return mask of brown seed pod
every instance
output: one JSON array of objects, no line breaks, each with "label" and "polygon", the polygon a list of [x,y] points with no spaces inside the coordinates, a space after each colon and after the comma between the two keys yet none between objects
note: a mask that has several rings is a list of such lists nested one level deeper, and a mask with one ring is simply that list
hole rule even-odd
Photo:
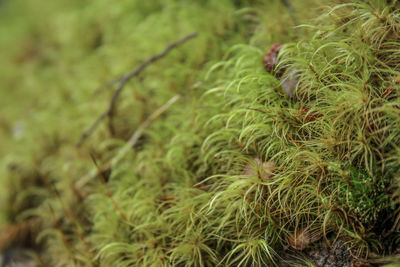
[{"label": "brown seed pod", "polygon": [[263,63],[264,63],[264,67],[266,71],[271,73],[275,68],[278,62],[278,56],[279,52],[283,45],[278,43],[274,43],[276,44],[272,44],[271,47],[264,58]]},{"label": "brown seed pod", "polygon": [[258,158],[254,158],[252,163],[248,163],[245,167],[243,171],[243,174],[248,175],[257,175],[261,180],[266,181],[270,180],[272,178],[275,165],[273,161],[264,162],[260,159]]},{"label": "brown seed pod", "polygon": [[295,232],[287,237],[287,241],[291,247],[297,250],[302,250],[306,248],[311,242],[310,240],[311,240],[310,236],[307,230],[303,229],[298,232]]},{"label": "brown seed pod", "polygon": [[265,70],[270,73],[271,73],[280,80],[281,85],[285,92],[289,97],[293,97],[293,93],[299,81],[299,71],[293,68],[282,68],[276,71],[276,68],[279,62],[278,59],[278,55],[283,45],[283,44],[276,43],[272,44],[270,49],[265,56],[263,61]]},{"label": "brown seed pod", "polygon": [[309,230],[308,228],[302,228],[304,229],[297,230],[293,233],[288,235],[286,239],[289,245],[289,246],[297,250],[304,250],[310,244],[314,242],[319,240],[321,238],[321,234],[316,233],[312,234]]}]

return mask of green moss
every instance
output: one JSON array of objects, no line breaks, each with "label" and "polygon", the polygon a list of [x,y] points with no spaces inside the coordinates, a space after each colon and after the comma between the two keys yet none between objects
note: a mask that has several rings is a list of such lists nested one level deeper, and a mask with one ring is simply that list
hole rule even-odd
[{"label": "green moss", "polygon": [[[24,1],[5,2],[0,8],[7,16],[0,18],[13,26],[0,28],[0,49],[11,49],[2,55],[2,87],[14,89],[0,91],[2,114],[0,135],[4,158],[1,174],[9,192],[3,199],[2,215],[5,224],[15,225],[28,220],[38,220],[33,231],[43,246],[39,256],[49,265],[104,266],[210,266],[273,265],[278,262],[284,248],[292,250],[319,245],[322,240],[334,241],[343,240],[353,255],[366,259],[373,253],[383,256],[393,251],[382,239],[386,236],[396,246],[398,203],[395,197],[399,165],[399,69],[398,2],[369,0],[331,4],[318,19],[309,20],[319,13],[317,1],[293,1],[297,21],[308,24],[295,29],[288,12],[280,1],[124,1],[117,3],[102,0],[94,2],[59,1],[50,5]],[[113,87],[98,87],[133,68],[172,42],[195,30],[199,32],[198,37],[174,50],[129,83],[118,100],[114,123],[115,133],[110,132],[105,121],[81,148],[74,146],[81,134],[108,105]],[[181,99],[153,122],[130,151],[103,173],[106,182],[90,174],[95,168],[90,155],[96,158],[101,165],[112,160],[143,121],[173,96],[181,93]],[[286,43],[280,53],[278,69],[291,80],[290,72],[299,78],[290,98],[285,92],[279,79],[263,69],[262,59],[269,46],[277,42]],[[25,18],[14,17],[18,9]]]}]

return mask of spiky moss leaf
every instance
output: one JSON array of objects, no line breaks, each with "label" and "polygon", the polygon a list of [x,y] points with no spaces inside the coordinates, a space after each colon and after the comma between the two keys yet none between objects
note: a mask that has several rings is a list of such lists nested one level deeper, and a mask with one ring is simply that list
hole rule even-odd
[{"label": "spiky moss leaf", "polygon": [[[108,184],[114,199],[127,216],[127,220],[116,210],[103,185],[93,181],[84,188],[73,188],[88,163],[87,159],[77,153],[54,152],[51,148],[45,155],[43,168],[55,174],[61,169],[65,170],[58,176],[56,185],[69,206],[78,203],[73,194],[79,193],[83,198],[89,194],[83,210],[63,218],[65,211],[54,197],[35,211],[45,219],[53,213],[44,207],[54,207],[57,218],[62,218],[61,231],[68,233],[70,251],[80,250],[87,241],[102,264],[156,266],[180,263],[186,265],[213,265],[217,262],[235,265],[239,263],[260,264],[273,261],[273,250],[282,248],[286,236],[306,228],[316,235],[339,229],[347,217],[336,210],[340,193],[340,171],[335,167],[345,160],[357,167],[363,167],[377,180],[372,167],[376,163],[384,173],[399,161],[392,149],[397,146],[385,140],[398,140],[398,121],[397,102],[385,86],[393,84],[397,59],[391,57],[397,45],[385,23],[396,21],[393,8],[388,13],[383,5],[377,5],[379,13],[372,13],[375,2],[365,1],[360,4],[340,6],[333,10],[343,12],[333,19],[343,18],[347,33],[321,27],[315,38],[290,47],[282,55],[283,63],[301,73],[295,99],[289,99],[281,89],[278,80],[263,71],[261,64],[262,50],[248,46],[234,46],[226,56],[225,61],[216,64],[200,92],[191,98],[193,109],[182,103],[171,109],[164,120],[157,121],[145,134],[146,140],[119,165],[113,166]],[[62,55],[65,61],[59,64],[56,72],[49,68],[42,72],[28,71],[27,79],[36,87],[56,74],[63,74],[48,85],[64,87],[62,97],[55,93],[48,96],[60,100],[52,102],[51,111],[69,99],[75,100],[67,109],[73,109],[80,100],[93,100],[87,89],[68,92],[78,79],[83,88],[95,88],[94,81],[108,72],[118,74],[162,48],[162,44],[177,32],[185,32],[195,26],[206,30],[209,35],[171,54],[171,59],[149,69],[147,75],[126,90],[118,110],[118,138],[123,138],[154,109],[175,93],[201,79],[203,63],[209,60],[218,61],[226,49],[220,38],[228,38],[230,43],[242,42],[248,34],[231,15],[234,9],[228,1],[178,4],[174,1],[152,3],[126,2],[106,10],[107,0],[55,19],[54,29],[46,41],[57,43],[60,47],[50,48],[48,57],[57,63],[55,55]],[[274,162],[277,168],[271,181],[265,181],[257,175],[243,175],[244,167],[255,157]],[[349,229],[345,231],[350,243],[363,255],[365,246],[379,247],[375,237],[358,229]],[[61,125],[57,118],[76,118],[76,113],[66,112],[50,116],[45,112],[34,122],[38,125],[52,124],[56,132]],[[89,213],[91,223],[85,233],[88,240],[78,240],[79,227],[73,226],[74,217]],[[59,155],[64,158],[86,159],[69,175],[70,160],[62,169],[56,161],[45,158]],[[79,114],[97,114],[108,99],[104,97],[95,104],[79,105]],[[69,144],[76,130],[92,121],[93,116],[83,116],[64,133]],[[109,142],[102,147],[93,146],[93,150],[104,160],[111,157],[118,144]],[[102,37],[95,33],[88,41],[84,32],[92,23],[99,23]],[[63,252],[62,264],[70,261],[83,265],[82,256]],[[57,242],[66,242],[61,239],[50,239],[49,251],[57,254]],[[108,136],[105,129],[87,145],[94,145]],[[160,40],[152,43],[141,42],[144,35],[149,41],[157,29]],[[175,12],[179,21],[197,18],[195,25],[175,23]],[[72,27],[80,16],[88,19],[76,30]],[[136,34],[130,35],[129,23],[139,23]],[[107,20],[106,24],[92,14],[93,8]],[[204,17],[219,20],[210,29]],[[132,43],[137,44],[137,56],[130,58]],[[196,99],[205,88],[213,88],[202,99]],[[366,37],[354,35],[360,28],[368,33]],[[57,31],[65,26],[70,30],[64,36]],[[146,15],[129,15],[142,9]],[[88,49],[94,49],[91,57],[84,56]],[[117,59],[119,64],[99,64]],[[88,75],[83,71],[92,67],[95,71]],[[209,44],[210,36],[218,35],[210,40],[221,48]],[[96,47],[97,38],[103,39],[100,47]],[[383,44],[387,35],[389,39],[385,51]],[[67,66],[82,63],[74,70]],[[381,35],[380,29],[386,29],[387,34]],[[189,188],[199,182],[197,189]],[[385,163],[386,156],[392,160]],[[381,176],[390,181],[391,177]]]},{"label": "spiky moss leaf", "polygon": [[[225,161],[230,172],[234,173],[239,170],[232,167],[232,157],[240,153],[240,147],[232,148],[246,137],[250,137],[242,146],[243,152],[248,153],[251,144],[258,149],[257,139],[263,139],[263,135],[269,136],[269,141],[274,140],[279,144],[280,151],[276,152],[272,159],[278,162],[280,173],[284,178],[276,190],[278,210],[282,210],[281,217],[290,214],[295,221],[288,222],[287,229],[313,223],[322,225],[321,219],[329,215],[333,207],[326,204],[343,198],[336,187],[340,186],[335,181],[342,181],[343,177],[329,177],[325,161],[339,162],[344,161],[365,168],[372,177],[373,193],[377,192],[377,188],[392,183],[392,176],[383,181],[380,174],[388,172],[386,166],[393,152],[393,146],[384,141],[386,138],[398,140],[397,131],[388,129],[387,124],[397,123],[398,118],[388,119],[386,112],[382,112],[380,103],[388,101],[387,96],[398,90],[392,80],[398,73],[387,65],[383,69],[380,58],[375,57],[374,49],[394,55],[381,46],[377,47],[375,39],[365,45],[353,36],[359,29],[374,32],[364,19],[370,20],[373,5],[365,4],[356,12],[363,12],[364,16],[355,16],[351,30],[347,33],[333,33],[325,37],[323,32],[318,33],[313,41],[292,47],[295,57],[291,57],[289,46],[283,54],[283,66],[294,69],[302,74],[296,93],[298,102],[287,105],[272,104],[259,107],[255,111],[265,113],[265,117],[276,127],[273,132],[264,126],[267,121],[254,123],[254,116],[251,126],[242,125],[248,118],[248,112],[243,112],[249,102],[240,91],[250,84],[256,88],[253,75],[245,76],[246,71],[243,57],[239,57],[233,62],[217,65],[226,71],[239,65],[245,69],[236,70],[234,80],[226,83],[226,89],[221,86],[209,91],[214,94],[223,93],[230,111],[224,114],[218,114],[215,118],[223,128],[206,138],[204,150],[218,159],[208,156],[207,160],[220,160],[219,165]],[[353,244],[357,244],[357,254],[365,256],[368,248],[378,250],[383,248],[371,233],[365,233],[361,228],[359,233],[354,236]],[[366,228],[376,223],[376,214],[387,208],[387,204],[375,206],[376,201],[380,202],[382,197],[374,196],[365,209],[374,214],[375,219],[359,218],[355,221],[363,220]],[[291,109],[310,108],[317,114],[305,125],[301,125],[301,121]],[[210,202],[214,205],[224,195],[218,187],[215,197]],[[214,186],[224,180],[230,176],[220,176],[220,181],[214,182]],[[240,111],[245,115],[240,117],[232,113]],[[297,150],[296,154],[288,149],[288,145]],[[397,103],[397,97],[395,92],[391,100]],[[263,134],[259,136],[255,134],[258,127]],[[357,209],[354,204],[348,204],[350,209]],[[269,160],[270,154],[260,154]],[[318,185],[316,194],[312,187]],[[253,95],[251,99],[261,100]],[[328,228],[335,229],[335,223]],[[379,163],[379,171],[374,168]],[[303,222],[302,213],[307,219]],[[388,89],[388,83],[394,87]],[[364,183],[368,183],[367,179],[362,179]],[[255,92],[252,87],[248,92]],[[389,114],[396,111],[394,107]],[[303,132],[299,136],[299,128]],[[382,143],[388,145],[383,148]],[[360,213],[356,217],[365,215]],[[395,17],[396,11],[392,10]],[[368,12],[363,8],[369,8]]]},{"label": "spiky moss leaf", "polygon": [[[193,30],[202,31],[202,35],[191,44],[187,44],[180,49],[171,53],[166,61],[151,67],[145,77],[133,83],[135,93],[129,86],[121,97],[116,124],[122,138],[126,137],[153,109],[163,103],[172,95],[191,85],[198,80],[204,64],[210,60],[217,60],[229,44],[245,41],[243,31],[248,35],[246,25],[237,23],[238,16],[233,14],[234,8],[229,1],[183,3],[176,1],[154,1],[147,3],[126,1],[117,5],[104,1],[88,4],[76,5],[69,1],[50,5],[37,5],[32,2],[9,4],[10,8],[19,9],[30,18],[25,21],[21,20],[22,28],[15,27],[16,34],[8,40],[8,44],[26,39],[28,47],[16,47],[16,52],[3,56],[6,62],[19,61],[6,71],[4,84],[10,88],[18,86],[18,90],[9,91],[1,100],[18,99],[21,108],[17,113],[8,105],[3,105],[11,118],[21,117],[22,123],[5,120],[6,127],[4,134],[8,136],[13,135],[18,148],[13,151],[33,155],[35,167],[55,174],[56,186],[61,193],[61,197],[70,205],[75,205],[92,190],[97,191],[96,187],[74,188],[74,183],[92,166],[85,151],[77,151],[71,147],[83,130],[103,109],[108,101],[108,94],[104,89],[97,97],[92,94],[98,85],[128,70],[153,54],[160,51],[168,43]],[[89,142],[96,145],[90,148],[104,160],[110,158],[117,145],[109,144],[97,148],[99,141],[108,136],[104,128],[99,135],[95,134]],[[161,142],[169,138],[178,130],[164,131],[167,127],[155,127],[153,136],[149,130],[148,136]],[[153,161],[140,167],[140,159],[138,171],[146,169],[142,175],[146,177],[159,177],[164,168],[154,168]],[[149,149],[148,157],[138,156],[143,160],[164,157],[168,152],[158,149],[155,141],[153,148]],[[171,160],[164,164],[177,171],[174,180],[178,180],[184,170],[185,165],[178,166],[180,162]],[[47,203],[38,208],[37,214],[41,214],[44,220],[48,221],[49,212],[45,212]],[[53,135],[62,137],[61,142],[55,142],[54,147],[47,148],[47,143]],[[19,177],[18,182],[25,184],[30,175]],[[60,206],[52,204],[57,211],[57,215],[63,212]],[[154,179],[154,185],[163,179],[167,181],[169,174],[160,179]],[[71,226],[67,223],[62,225],[67,232]],[[11,81],[21,79],[21,84],[16,85]],[[54,196],[46,202],[58,202]],[[44,128],[49,136],[41,136]],[[22,192],[24,188],[17,188],[14,192]],[[212,20],[216,22],[211,25],[207,22]],[[47,18],[40,21],[39,16]],[[33,33],[24,34],[33,29]],[[194,180],[192,176],[187,175],[189,179]],[[27,163],[32,160],[28,156]]]},{"label": "spiky moss leaf", "polygon": [[[347,28],[344,32],[338,30],[333,32],[325,31],[318,32],[313,41],[291,47],[287,46],[282,56],[284,60],[282,66],[292,67],[302,74],[296,93],[299,100],[314,108],[321,116],[317,121],[325,121],[324,125],[333,127],[323,127],[315,138],[328,145],[326,149],[332,151],[332,155],[338,162],[347,162],[357,168],[366,169],[368,173],[361,182],[371,184],[373,192],[378,194],[368,201],[370,205],[364,207],[364,211],[371,212],[374,216],[388,208],[389,204],[377,205],[382,202],[382,198],[387,199],[388,195],[381,195],[378,191],[387,194],[387,190],[383,190],[382,186],[392,184],[393,170],[397,170],[398,162],[393,162],[392,156],[398,144],[396,140],[390,145],[385,139],[398,140],[397,125],[399,117],[388,115],[394,113],[397,108],[386,108],[388,103],[394,104],[398,102],[398,87],[393,79],[398,75],[397,64],[391,66],[387,58],[397,56],[384,44],[398,45],[398,39],[393,31],[397,26],[386,27],[391,19],[398,16],[397,10],[388,5],[377,5],[377,2],[367,2],[360,4],[339,5],[330,13],[346,19],[342,29]],[[361,231],[354,240],[356,244],[358,236],[365,243],[359,247],[367,247],[369,243],[373,249],[380,249],[382,245],[373,245],[377,241]],[[375,224],[376,218],[371,221],[363,214],[359,213],[356,220],[366,220],[364,226],[368,227]],[[359,209],[358,203],[347,203],[349,210]],[[355,185],[348,181],[350,188],[344,190],[350,192],[356,190]],[[351,14],[350,20],[342,13]],[[383,17],[375,16],[380,13]]]},{"label": "spiky moss leaf", "polygon": [[[142,190],[135,191],[130,194],[124,190],[129,183],[119,181],[122,192],[114,188],[112,184],[110,186],[115,195],[115,199],[120,203],[121,207],[125,210],[129,209],[131,205],[127,205],[133,200],[130,197],[126,198],[123,196],[137,196],[133,199],[141,200],[143,201],[136,201],[138,206],[134,206],[135,213],[128,218],[131,220],[139,218],[137,223],[135,220],[134,223],[140,224],[134,228],[139,230],[133,232],[135,233],[133,240],[138,241],[142,239],[142,233],[139,229],[145,229],[150,227],[150,231],[146,231],[147,234],[144,233],[144,240],[152,240],[150,238],[159,236],[159,233],[164,233],[165,231],[163,223],[159,223],[151,224],[151,228],[148,224],[148,221],[152,221],[156,213],[155,211],[156,206],[153,202],[157,195],[161,193],[157,190],[154,191],[154,195],[150,194],[148,190],[151,190],[152,186],[156,186],[159,182],[163,183],[166,181],[170,180],[170,174],[172,170],[174,173],[179,162],[178,160],[171,164],[171,159],[166,167],[158,163],[163,162],[163,152],[160,148],[160,143],[155,141],[164,139],[157,135],[148,135],[153,137],[153,142],[152,149],[147,150],[139,155],[138,156],[138,170],[146,182],[142,185],[141,183],[132,185],[131,187],[137,189],[139,186]],[[93,243],[98,244],[97,248],[101,251],[100,255],[105,253],[104,263],[113,263],[118,262],[119,264],[136,262],[137,263],[149,263],[155,259],[152,255],[158,254],[154,249],[152,253],[140,251],[141,255],[139,254],[130,255],[132,258],[119,257],[115,258],[113,253],[106,252],[110,249],[113,250],[113,248],[125,248],[130,246],[120,245],[130,241],[125,238],[129,235],[126,231],[131,232],[124,227],[125,230],[119,229],[119,222],[121,219],[114,209],[110,200],[107,197],[101,196],[98,200],[91,203],[94,205],[104,207],[99,211],[99,215],[94,215],[93,220],[95,224],[94,228]],[[201,264],[201,257],[198,256],[202,253],[210,254],[209,245],[204,246],[195,246],[196,249],[200,249],[200,252],[196,252],[195,254],[189,254],[189,256],[184,258],[188,263],[195,262],[197,264]],[[241,199],[241,194],[236,196],[240,198],[234,203],[234,208],[239,207],[241,212],[248,217],[252,217],[249,215],[255,207],[245,207],[240,208],[243,204],[247,206],[250,204]],[[190,233],[187,235],[180,234],[175,242],[167,246],[178,247],[180,242],[189,244],[193,241],[186,240],[194,235]],[[232,164],[217,164],[219,163],[214,161],[212,163],[214,171],[220,171],[228,168]],[[248,257],[254,257],[257,261],[260,257],[265,258],[263,252],[257,250],[257,252],[253,253]],[[176,259],[182,259],[182,256],[175,256],[180,254],[174,251],[180,251],[178,250],[172,250],[171,258],[172,262]],[[251,186],[246,179],[237,184],[243,187],[244,190],[248,190],[247,187]],[[249,81],[244,80],[236,83],[240,85],[259,79],[256,75],[255,77],[248,77]],[[235,63],[240,66],[242,60],[250,62],[251,58],[246,59],[247,55],[243,54],[239,61]],[[194,208],[193,207],[189,209],[189,217],[192,218],[191,222],[197,222],[194,218],[199,216],[194,217],[192,212]],[[166,232],[174,235],[183,229],[179,227],[176,229],[172,228],[171,232]],[[236,227],[228,230],[234,238],[236,232],[238,231]],[[73,246],[77,246],[80,247],[79,240],[73,239]],[[116,236],[120,241],[115,243],[114,239],[117,230],[121,234]],[[239,76],[234,78],[243,77],[247,72],[239,72]],[[214,99],[215,106],[218,105],[219,98]],[[249,133],[253,133],[250,126],[246,128]],[[231,104],[229,103],[230,106],[234,106],[236,101],[234,98]],[[223,246],[220,244],[216,245],[214,241],[210,246]],[[227,212],[227,219],[230,219],[229,216],[234,214]],[[252,69],[248,67],[247,73],[252,73]],[[114,246],[106,246],[112,242],[117,245]],[[250,65],[255,66],[256,61],[252,61]],[[185,222],[186,217],[178,217]],[[242,134],[243,138],[246,136],[246,131]],[[240,154],[240,150],[235,149],[238,151],[238,157]],[[177,222],[178,218],[171,220]],[[194,175],[189,173],[189,178]],[[202,201],[196,206],[201,206]],[[108,249],[101,250],[104,246]],[[60,41],[63,42],[68,41],[65,39]],[[258,58],[262,55],[258,52]],[[73,255],[67,256],[72,259]],[[228,190],[226,196],[231,192]],[[215,107],[216,112],[219,107]],[[232,121],[235,116],[231,116]],[[68,191],[63,194],[68,195]],[[213,255],[211,259],[216,258]],[[148,260],[142,260],[143,257]],[[234,218],[239,219],[236,215]],[[238,95],[234,97],[238,99]],[[98,211],[94,207],[93,210]],[[183,224],[187,226],[187,222]],[[204,108],[209,109],[209,106]],[[104,202],[99,200],[104,199]],[[248,99],[252,98],[250,95]],[[242,225],[244,221],[239,224]],[[141,155],[145,156],[144,159]],[[248,142],[249,143],[254,142],[252,141]],[[68,189],[68,186],[64,187]],[[204,200],[204,197],[200,198]],[[220,203],[224,204],[224,201]],[[212,232],[207,230],[206,232]],[[56,248],[54,244],[53,248]],[[54,254],[57,250],[55,249]],[[146,215],[151,217],[144,216]],[[242,164],[243,160],[241,160]],[[59,212],[60,208],[58,208]]]}]

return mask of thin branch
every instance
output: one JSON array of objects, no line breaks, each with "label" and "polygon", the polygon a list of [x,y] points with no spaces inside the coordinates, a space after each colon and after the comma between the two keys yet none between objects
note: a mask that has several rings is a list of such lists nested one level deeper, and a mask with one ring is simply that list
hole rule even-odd
[{"label": "thin branch", "polygon": [[164,51],[158,54],[154,55],[141,64],[136,68],[130,72],[117,79],[120,82],[112,97],[110,103],[108,107],[94,122],[82,135],[80,139],[77,143],[77,147],[78,146],[82,145],[85,140],[91,135],[103,119],[109,117],[110,121],[109,125],[112,132],[113,130],[112,123],[112,119],[115,108],[116,102],[119,96],[127,82],[132,78],[140,74],[147,66],[164,57],[173,49],[198,35],[198,33],[194,32],[175,42],[169,44],[164,50]]},{"label": "thin branch", "polygon": [[92,96],[97,96],[100,92],[113,86],[121,81],[122,77],[117,77],[119,78],[115,78],[106,82],[105,83],[104,85],[100,86],[93,92]]},{"label": "thin branch", "polygon": [[175,95],[171,98],[163,105],[153,112],[146,120],[142,122],[136,130],[131,136],[127,143],[119,150],[115,157],[114,157],[103,165],[94,170],[80,180],[75,184],[76,188],[82,188],[85,184],[91,180],[97,175],[108,169],[113,165],[117,164],[128,152],[132,148],[133,148],[139,139],[143,134],[143,133],[151,124],[153,122],[158,118],[164,113],[166,112],[168,108],[178,101],[185,93],[198,87],[201,83],[196,83],[192,88],[186,89],[183,93]]}]

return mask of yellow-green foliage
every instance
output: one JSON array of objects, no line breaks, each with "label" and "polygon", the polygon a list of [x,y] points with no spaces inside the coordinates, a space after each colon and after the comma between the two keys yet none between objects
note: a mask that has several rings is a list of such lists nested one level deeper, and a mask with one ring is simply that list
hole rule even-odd
[{"label": "yellow-green foliage", "polygon": [[[387,242],[396,247],[399,213],[395,187],[400,165],[399,151],[400,133],[399,65],[400,61],[400,17],[398,1],[369,0],[361,1],[323,1],[330,5],[317,20],[309,20],[319,13],[320,4],[317,0],[292,1],[296,11],[291,17],[281,1],[176,0],[130,1],[56,1],[49,3],[30,0],[3,1],[0,5],[0,55],[1,109],[0,126],[2,205],[1,221],[4,227],[34,221],[32,229],[41,248],[38,252],[42,261],[53,266],[243,266],[275,265],[284,247],[299,248],[323,240],[343,240],[354,256],[368,258],[372,253],[382,256],[390,252]],[[135,67],[170,43],[195,30],[199,35],[176,49],[129,82],[118,100],[114,120],[115,134],[110,133],[106,120],[80,148],[75,145],[80,136],[107,107],[114,87],[104,85]],[[95,169],[90,154],[102,165],[114,158],[132,134],[148,116],[172,97],[185,91],[181,99],[153,122],[131,151],[104,173],[107,183],[89,174]],[[299,76],[292,98],[285,94],[278,78],[264,70],[262,60],[271,43],[286,43],[281,52],[278,69]],[[304,244],[292,243],[298,233],[309,235]],[[293,18],[304,25],[294,29]]]}]

